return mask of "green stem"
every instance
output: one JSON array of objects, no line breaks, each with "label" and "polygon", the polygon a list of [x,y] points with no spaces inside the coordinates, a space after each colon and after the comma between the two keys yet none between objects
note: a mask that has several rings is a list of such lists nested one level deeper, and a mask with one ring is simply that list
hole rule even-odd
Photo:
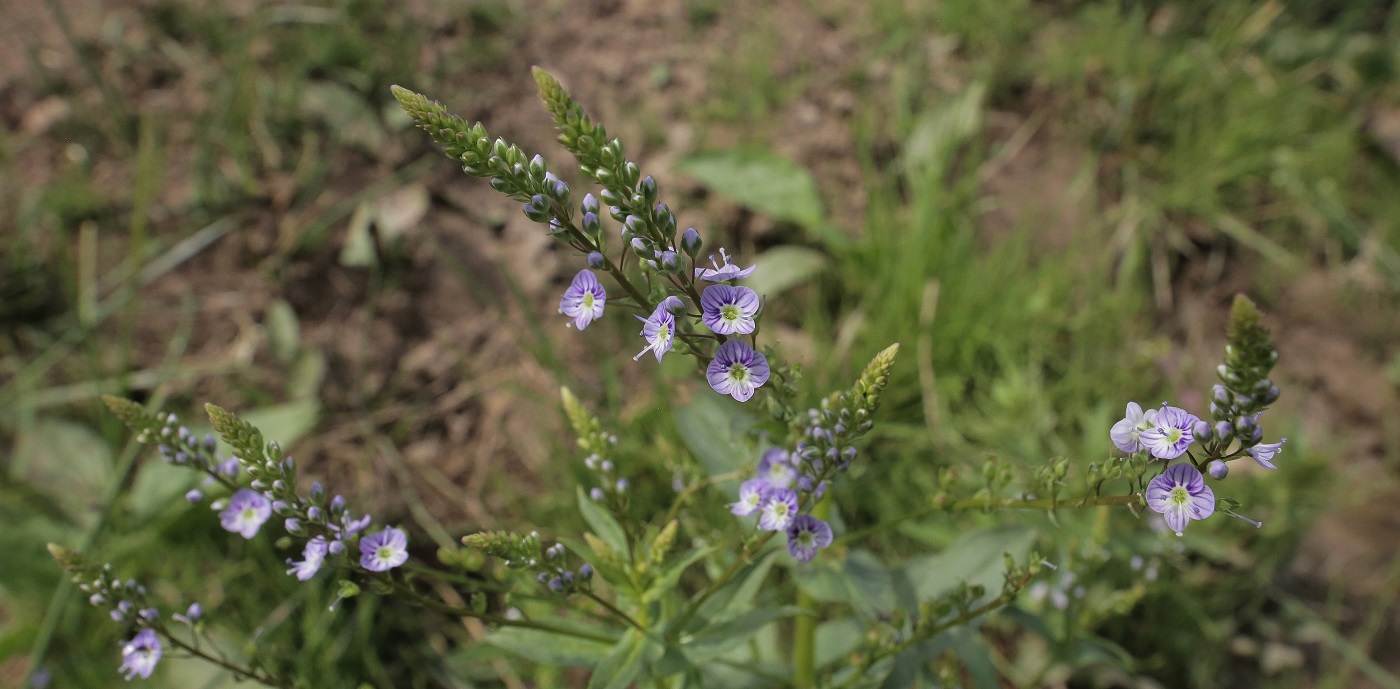
[{"label": "green stem", "polygon": [[589,590],[583,590],[582,593],[621,620],[636,629],[643,632],[647,631],[645,627],[639,623],[626,613]]},{"label": "green stem", "polygon": [[[816,671],[815,640],[818,617],[817,601],[799,587],[797,591],[796,606],[812,613],[796,616],[794,621],[792,662],[793,684],[796,689],[813,689],[816,685]],[[812,516],[824,520],[829,517],[830,507],[829,497],[824,497],[813,506]]]},{"label": "green stem", "polygon": [[159,629],[160,634],[173,646],[205,661],[223,668],[234,674],[236,679],[250,679],[268,686],[290,689],[293,685],[288,680],[280,680],[268,674],[260,672],[252,668],[235,665],[222,656],[217,657],[204,651],[196,645],[188,644],[170,634],[163,629]]}]

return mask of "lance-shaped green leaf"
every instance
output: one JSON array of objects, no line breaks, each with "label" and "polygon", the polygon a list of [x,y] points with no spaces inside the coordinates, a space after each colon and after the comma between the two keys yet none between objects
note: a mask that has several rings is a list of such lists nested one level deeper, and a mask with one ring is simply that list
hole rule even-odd
[{"label": "lance-shaped green leaf", "polygon": [[700,664],[709,661],[742,644],[758,633],[767,625],[778,620],[798,615],[812,615],[812,611],[796,606],[787,606],[776,608],[759,608],[716,623],[709,624],[692,635],[681,637],[682,651],[692,663]]},{"label": "lance-shaped green leaf", "polygon": [[650,637],[632,628],[622,638],[595,667],[587,687],[591,689],[625,689],[635,681],[643,677],[648,664],[663,655],[664,648]]},{"label": "lance-shaped green leaf", "polygon": [[558,634],[540,630],[515,627],[506,627],[492,632],[483,639],[486,643],[514,653],[532,661],[548,665],[594,667],[601,663],[613,646],[605,642]]},{"label": "lance-shaped green leaf", "polygon": [[613,552],[624,555],[629,552],[625,531],[611,514],[586,495],[581,487],[576,489],[577,500],[581,514],[592,530]]}]

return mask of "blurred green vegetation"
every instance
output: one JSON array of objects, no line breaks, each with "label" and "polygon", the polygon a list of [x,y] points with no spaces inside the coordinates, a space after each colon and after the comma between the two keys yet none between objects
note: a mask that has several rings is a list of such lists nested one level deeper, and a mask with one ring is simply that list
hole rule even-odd
[{"label": "blurred green vegetation", "polygon": [[[1400,169],[1390,145],[1368,128],[1381,111],[1399,107],[1400,13],[1382,2],[879,2],[850,30],[870,38],[843,80],[863,96],[851,116],[866,200],[864,227],[838,229],[808,173],[766,152],[781,135],[775,116],[805,85],[771,73],[782,17],[768,16],[711,65],[705,101],[689,111],[698,130],[736,128],[749,150],[689,157],[679,168],[727,198],[777,219],[759,262],[784,295],[771,314],[814,335],[808,399],[848,384],[868,356],[893,341],[905,346],[860,473],[834,488],[840,520],[853,529],[883,523],[930,501],[947,469],[971,492],[989,455],[1027,475],[1052,456],[1086,462],[1107,459],[1107,430],[1128,400],[1181,399],[1173,387],[1199,378],[1166,373],[1180,343],[1171,307],[1192,270],[1227,270],[1269,310],[1271,298],[1308,271],[1366,269],[1379,277],[1372,298],[1393,306],[1400,291]],[[75,113],[50,134],[72,141],[50,185],[0,187],[0,432],[9,448],[0,481],[0,599],[0,678],[22,677],[37,653],[59,687],[112,685],[120,630],[80,602],[42,552],[43,542],[89,543],[91,556],[154,583],[173,608],[200,599],[237,654],[296,648],[276,659],[309,686],[475,686],[579,684],[579,675],[519,663],[497,649],[472,645],[460,624],[362,597],[327,612],[333,592],[280,577],[288,552],[267,541],[230,540],[204,511],[179,500],[187,479],[142,457],[96,396],[125,392],[193,414],[196,382],[213,380],[260,408],[285,442],[315,431],[324,361],[296,345],[295,318],[268,336],[286,355],[198,367],[184,362],[195,305],[189,301],[153,365],[133,335],[144,285],[182,264],[231,230],[275,207],[284,228],[247,270],[276,274],[323,252],[361,199],[326,181],[344,167],[381,165],[398,184],[426,173],[403,149],[432,155],[392,105],[388,84],[408,81],[430,95],[456,71],[493,68],[541,16],[487,1],[456,7],[456,26],[469,28],[425,74],[422,46],[443,43],[431,23],[382,0],[332,5],[261,5],[237,15],[218,3],[154,2],[119,18],[142,28],[135,40],[118,30],[78,46],[83,57],[154,91],[168,79],[194,79],[208,104],[195,121],[175,122],[131,92],[102,88],[103,111]],[[1176,542],[1122,510],[927,518],[874,534],[864,546],[889,562],[945,547],[966,532],[1009,521],[1035,528],[1037,547],[1078,579],[1049,578],[1070,600],[1064,608],[1033,599],[992,621],[960,660],[1014,685],[1140,686],[1144,677],[1168,686],[1345,686],[1377,632],[1312,613],[1282,581],[1311,522],[1333,496],[1327,468],[1346,448],[1304,432],[1293,405],[1271,414],[1269,436],[1290,436],[1283,471],[1224,483],[1263,529],[1218,515]],[[687,430],[665,405],[629,408],[617,362],[604,363],[603,410],[634,457],[635,514],[668,504],[671,469],[688,463]],[[1007,202],[989,183],[1022,149],[1049,136],[1078,153],[1068,180],[1039,180],[1091,213],[1067,223],[1029,215],[992,218]],[[530,524],[569,525],[574,475],[559,471],[552,485],[499,487],[543,498],[521,509]],[[76,97],[97,89],[35,66],[31,86],[43,96]],[[1233,652],[1239,641],[1324,658],[1282,674],[1263,655]],[[171,686],[221,686],[229,678],[181,663],[157,677]],[[171,207],[179,220],[152,228],[151,201],[177,183],[188,190]],[[3,178],[22,181],[17,135],[0,132]],[[670,362],[657,377],[659,400],[667,385],[695,385],[689,368]],[[697,30],[722,20],[719,3],[701,4],[688,17]],[[552,360],[545,334],[534,349],[550,370],[569,370]],[[99,176],[95,159],[122,159],[120,174]],[[1400,686],[1382,667],[1363,667],[1372,682]],[[763,197],[778,187],[790,202],[776,208]],[[395,279],[391,265],[375,275],[380,289]],[[986,675],[967,669],[968,685],[986,686]],[[891,76],[878,83],[868,75],[876,63]],[[741,173],[761,183],[724,186]],[[995,117],[1017,114],[1009,133]]]}]

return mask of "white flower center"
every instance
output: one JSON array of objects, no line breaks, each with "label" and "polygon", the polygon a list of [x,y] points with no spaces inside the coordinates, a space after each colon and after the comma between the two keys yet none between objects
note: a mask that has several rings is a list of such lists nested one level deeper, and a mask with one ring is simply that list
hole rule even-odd
[{"label": "white flower center", "polygon": [[388,546],[382,546],[376,550],[376,557],[381,560],[388,560],[392,559],[394,552],[392,548]]},{"label": "white flower center", "polygon": [[733,305],[725,305],[720,309],[721,318],[726,321],[736,321],[740,316],[740,312],[737,306]]},{"label": "white flower center", "polygon": [[582,303],[585,309],[592,309],[594,305],[594,295],[590,292],[585,292],[582,299]]},{"label": "white flower center", "polygon": [[1185,487],[1179,485],[1172,489],[1169,494],[1168,499],[1170,502],[1176,505],[1184,505],[1190,500],[1190,495]]},{"label": "white flower center", "polygon": [[730,379],[736,382],[742,382],[748,379],[749,372],[747,367],[740,363],[735,363],[730,365],[728,371],[728,375]]}]

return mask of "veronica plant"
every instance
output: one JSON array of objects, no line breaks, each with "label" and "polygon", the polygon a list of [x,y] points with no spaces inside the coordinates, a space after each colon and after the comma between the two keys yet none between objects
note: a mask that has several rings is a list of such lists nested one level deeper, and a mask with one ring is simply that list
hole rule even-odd
[{"label": "veronica plant", "polygon": [[[1043,559],[1027,552],[1005,554],[997,590],[966,580],[925,598],[906,590],[878,600],[816,599],[809,581],[818,574],[842,577],[854,563],[888,577],[894,570],[853,547],[862,537],[912,519],[965,510],[1147,506],[1176,533],[1219,510],[1210,481],[1226,478],[1229,462],[1248,456],[1271,470],[1284,442],[1264,443],[1260,415],[1279,393],[1266,376],[1277,357],[1250,301],[1237,299],[1208,421],[1169,404],[1147,409],[1133,402],[1104,438],[1124,454],[1080,467],[1061,457],[1047,461],[1018,483],[1008,464],[988,461],[979,486],[968,487],[950,474],[928,501],[891,521],[851,530],[836,520],[831,488],[862,458],[861,438],[871,431],[899,345],[877,352],[851,387],[827,394],[811,409],[797,404],[799,371],[761,341],[764,296],[741,284],[756,268],[723,248],[702,257],[703,240],[694,228],[682,230],[654,180],[626,158],[625,150],[547,72],[534,71],[540,94],[581,174],[599,188],[580,197],[547,163],[407,89],[393,87],[399,103],[463,170],[519,203],[523,214],[577,253],[583,266],[560,296],[559,312],[578,332],[621,309],[641,321],[637,366],[649,366],[648,357],[688,356],[711,393],[763,411],[771,420],[757,426],[764,442],[739,474],[678,476],[677,495],[664,513],[635,514],[617,438],[566,388],[561,399],[590,481],[576,490],[581,523],[555,525],[553,537],[531,530],[474,533],[426,558],[404,526],[380,523],[314,483],[303,489],[296,464],[278,444],[228,410],[207,406],[214,428],[234,454],[220,457],[215,437],[197,437],[172,414],[153,412],[125,399],[107,398],[110,408],[166,461],[202,473],[205,484],[185,497],[209,505],[225,530],[246,540],[284,534],[290,544],[285,570],[267,573],[305,581],[320,577],[337,581],[335,601],[362,595],[393,597],[449,616],[478,619],[492,630],[486,640],[539,662],[587,665],[591,688],[767,685],[876,687],[928,666],[947,650],[934,641],[1016,601],[1042,570]],[[53,554],[95,604],[130,631],[114,664],[128,679],[151,676],[163,656],[178,652],[214,662],[242,677],[273,686],[298,686],[255,655],[237,661],[202,634],[210,617],[195,603],[167,613],[142,585],[56,545]],[[838,660],[817,660],[816,623],[834,614],[856,623]],[[757,643],[762,630],[783,630],[785,643]],[[797,581],[797,591],[775,584]]]}]

